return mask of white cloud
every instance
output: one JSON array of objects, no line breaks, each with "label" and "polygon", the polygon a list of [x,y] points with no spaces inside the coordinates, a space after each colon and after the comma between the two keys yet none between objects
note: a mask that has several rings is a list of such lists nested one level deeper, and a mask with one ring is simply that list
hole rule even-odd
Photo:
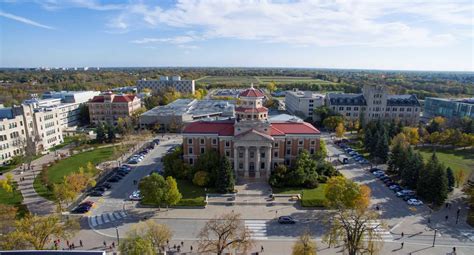
[{"label": "white cloud", "polygon": [[39,23],[27,18],[19,16],[13,14],[0,11],[0,16],[10,19],[26,24],[42,28],[49,29],[56,29],[53,27],[49,26]]},{"label": "white cloud", "polygon": [[103,4],[99,1],[95,0],[37,0],[36,2],[44,8],[48,10],[56,10],[64,8],[83,8],[100,11],[107,11],[124,9],[128,5],[122,4]]}]

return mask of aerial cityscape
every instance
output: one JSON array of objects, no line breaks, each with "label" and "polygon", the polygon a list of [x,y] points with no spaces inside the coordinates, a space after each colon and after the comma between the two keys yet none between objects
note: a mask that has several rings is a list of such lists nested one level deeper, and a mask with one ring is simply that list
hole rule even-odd
[{"label": "aerial cityscape", "polygon": [[337,0],[294,1],[252,0],[176,0],[156,1],[46,0],[42,1],[2,1],[0,9],[0,243],[0,254],[188,254],[317,255],[334,254],[472,254],[474,243],[474,7],[473,1]]}]

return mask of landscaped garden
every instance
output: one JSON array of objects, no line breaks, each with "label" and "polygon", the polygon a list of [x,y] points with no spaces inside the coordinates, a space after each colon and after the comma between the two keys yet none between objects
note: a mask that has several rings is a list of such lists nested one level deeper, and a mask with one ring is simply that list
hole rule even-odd
[{"label": "landscaped garden", "polygon": [[179,192],[181,193],[182,197],[180,201],[179,201],[177,205],[180,206],[204,206],[205,204],[205,199],[206,193],[210,192],[210,190],[205,191],[207,190],[203,187],[200,187],[193,184],[191,181],[182,179],[181,180],[177,180]]},{"label": "landscaped garden", "polygon": [[309,189],[288,187],[282,188],[276,188],[278,187],[273,188],[273,194],[301,194],[301,205],[305,207],[321,207],[325,206],[326,202],[326,198],[324,192],[326,184],[322,183],[324,184],[320,184],[315,188]]},{"label": "landscaped garden", "polygon": [[[107,147],[99,148],[93,150],[80,153],[74,155],[65,159],[59,161],[51,166],[47,168],[46,172],[42,172],[35,178],[34,185],[35,191],[41,196],[52,201],[54,198],[52,191],[52,184],[56,183],[60,183],[63,179],[63,177],[75,172],[79,171],[80,167],[86,168],[87,164],[90,162],[95,165],[101,162],[107,161],[112,159],[117,151],[117,146],[111,146]],[[42,175],[46,173],[46,177]]]}]

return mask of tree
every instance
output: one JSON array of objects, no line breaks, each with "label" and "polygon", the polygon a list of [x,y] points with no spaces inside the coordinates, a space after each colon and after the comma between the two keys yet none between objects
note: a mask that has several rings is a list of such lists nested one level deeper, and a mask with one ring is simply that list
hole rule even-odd
[{"label": "tree", "polygon": [[133,131],[133,127],[132,120],[128,117],[122,118],[120,117],[117,121],[117,132],[121,135],[123,136],[129,134]]},{"label": "tree", "polygon": [[331,130],[335,130],[339,123],[344,123],[344,118],[341,116],[331,116],[324,119],[323,124],[327,129]]},{"label": "tree", "polygon": [[418,128],[406,127],[404,127],[403,130],[403,132],[407,138],[408,142],[412,145],[416,145],[420,142],[419,131],[418,133]]},{"label": "tree", "polygon": [[208,185],[209,181],[209,176],[208,172],[203,171],[199,171],[195,173],[193,179],[193,184],[197,185],[198,186],[203,187],[207,185]]},{"label": "tree", "polygon": [[328,224],[329,226],[329,230],[323,237],[323,242],[327,243],[330,245],[338,245],[342,242],[345,249],[349,255],[363,254],[365,253],[374,254],[378,252],[383,244],[379,229],[384,227],[384,223],[376,224],[372,224],[378,220],[379,214],[373,211],[364,209],[352,209],[342,208],[337,210],[334,215],[331,215],[331,219]]},{"label": "tree", "polygon": [[169,176],[166,179],[165,195],[164,200],[167,206],[168,205],[175,205],[181,200],[182,196],[178,189],[177,183],[175,179],[173,177]]},{"label": "tree", "polygon": [[455,172],[455,176],[456,186],[458,188],[463,185],[465,181],[466,175],[464,171],[465,170],[459,169]]},{"label": "tree", "polygon": [[287,172],[287,167],[283,164],[278,164],[271,173],[269,180],[269,184],[274,187],[281,187],[285,186],[287,179],[286,180]]},{"label": "tree", "polygon": [[18,209],[14,206],[5,204],[0,204],[0,247],[2,247],[1,242],[3,241],[1,237],[13,231],[14,229],[13,225],[15,220]]},{"label": "tree", "polygon": [[311,157],[307,150],[303,150],[298,156],[295,163],[295,168],[288,172],[288,185],[293,186],[299,186],[303,185],[308,188],[313,188],[317,186],[318,182],[317,162]]},{"label": "tree", "polygon": [[336,128],[335,130],[336,136],[337,138],[341,138],[343,137],[345,132],[345,128],[343,123],[338,123]]},{"label": "tree", "polygon": [[233,192],[234,190],[235,180],[231,164],[229,160],[225,155],[221,159],[221,165],[220,169],[217,174],[217,178],[216,187],[218,191],[222,193]]},{"label": "tree", "polygon": [[389,153],[389,146],[387,134],[383,133],[382,134],[378,134],[377,137],[378,137],[375,149],[375,151],[370,153],[373,154],[379,159],[380,159],[381,163],[386,163],[388,159]]},{"label": "tree", "polygon": [[133,237],[127,238],[121,241],[120,246],[119,244],[119,249],[122,254],[137,255],[152,255],[156,254],[151,241],[150,240],[140,236],[135,236]]},{"label": "tree", "polygon": [[328,179],[326,187],[324,192],[327,199],[328,207],[333,209],[342,208],[355,208],[360,200],[362,195],[360,187],[358,184],[342,176],[336,176]]},{"label": "tree", "polygon": [[314,155],[314,158],[317,160],[324,160],[327,156],[327,149],[325,141],[322,139],[320,139],[320,142],[318,150],[317,149]]},{"label": "tree", "polygon": [[102,143],[105,142],[106,138],[106,135],[104,127],[102,123],[99,123],[96,129],[96,140],[98,143]]},{"label": "tree", "polygon": [[420,176],[418,180],[417,191],[418,195],[430,202],[436,205],[440,205],[444,202],[447,197],[448,191],[448,181],[446,172],[446,168],[440,163],[435,153],[430,158],[424,168],[420,173]]},{"label": "tree", "polygon": [[448,190],[451,191],[452,191],[455,184],[455,179],[453,171],[449,166],[446,170],[448,183]]},{"label": "tree", "polygon": [[10,246],[5,248],[14,249],[19,249],[27,247],[32,247],[36,250],[42,250],[55,238],[66,239],[70,239],[79,228],[79,223],[75,220],[66,220],[63,223],[57,215],[39,216],[26,215],[25,217],[15,221],[15,230],[7,234],[5,238],[7,246]]},{"label": "tree", "polygon": [[312,239],[311,235],[309,231],[305,231],[302,235],[300,235],[296,242],[293,244],[292,251],[292,255],[316,255],[316,244]]},{"label": "tree", "polygon": [[[155,252],[162,252],[167,240],[171,239],[173,235],[171,230],[165,225],[159,224],[155,221],[151,219],[132,225],[131,229],[127,233],[127,238],[131,238],[132,242],[126,246],[128,247],[132,247],[138,244],[139,250],[146,246],[145,252],[148,248],[148,244],[144,245],[146,241],[150,242]],[[139,237],[145,240],[136,239],[138,237]]]},{"label": "tree", "polygon": [[111,143],[115,141],[116,135],[116,130],[114,126],[110,124],[109,123],[106,127],[107,133],[107,142]]},{"label": "tree", "polygon": [[159,206],[163,204],[169,205],[173,205],[179,202],[182,196],[179,192],[176,181],[172,176],[168,176],[165,181],[164,177],[156,173],[150,175],[145,177],[140,181],[139,186],[140,193],[142,197],[142,203],[145,204],[157,205]]},{"label": "tree", "polygon": [[274,81],[270,81],[272,82],[267,83],[266,87],[269,92],[271,93],[275,91],[276,89],[276,83]]},{"label": "tree", "polygon": [[232,249],[236,249],[245,254],[254,244],[251,238],[250,232],[241,222],[240,214],[236,214],[232,212],[221,215],[222,216],[209,220],[198,235],[198,251],[202,253],[215,253],[219,255],[223,254],[225,250]]},{"label": "tree", "polygon": [[90,121],[89,108],[87,104],[81,104],[79,107],[79,121],[81,126],[89,125],[90,123]]},{"label": "tree", "polygon": [[10,193],[13,197],[13,193],[15,189],[15,183],[13,179],[13,175],[11,173],[7,173],[5,176],[6,178],[0,180],[0,186],[4,189],[6,193]]},{"label": "tree", "polygon": [[416,189],[420,170],[424,167],[424,162],[420,152],[416,152],[416,154],[410,146],[407,151],[406,149],[400,156],[398,164],[400,171],[400,176],[403,183],[407,186],[412,189]]},{"label": "tree", "polygon": [[439,116],[434,118],[429,122],[429,124],[427,127],[428,132],[430,133],[437,132],[441,132],[443,131],[445,127],[446,119],[442,117]]},{"label": "tree", "polygon": [[201,154],[199,158],[196,161],[193,168],[194,168],[194,172],[201,171],[207,171],[209,174],[210,182],[213,186],[217,187],[217,180],[219,171],[221,166],[220,157],[217,151],[211,150],[207,150],[205,153]]}]

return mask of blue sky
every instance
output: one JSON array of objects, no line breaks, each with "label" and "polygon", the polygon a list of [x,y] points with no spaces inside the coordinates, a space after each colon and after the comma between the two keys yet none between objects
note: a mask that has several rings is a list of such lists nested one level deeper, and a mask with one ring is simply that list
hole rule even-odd
[{"label": "blue sky", "polygon": [[350,68],[377,69],[474,71],[474,3],[469,0],[327,0],[302,1],[219,0],[140,1],[58,0],[30,1],[0,0],[0,67],[36,67],[41,66],[58,67],[95,66],[105,67],[124,66],[207,66]]}]

